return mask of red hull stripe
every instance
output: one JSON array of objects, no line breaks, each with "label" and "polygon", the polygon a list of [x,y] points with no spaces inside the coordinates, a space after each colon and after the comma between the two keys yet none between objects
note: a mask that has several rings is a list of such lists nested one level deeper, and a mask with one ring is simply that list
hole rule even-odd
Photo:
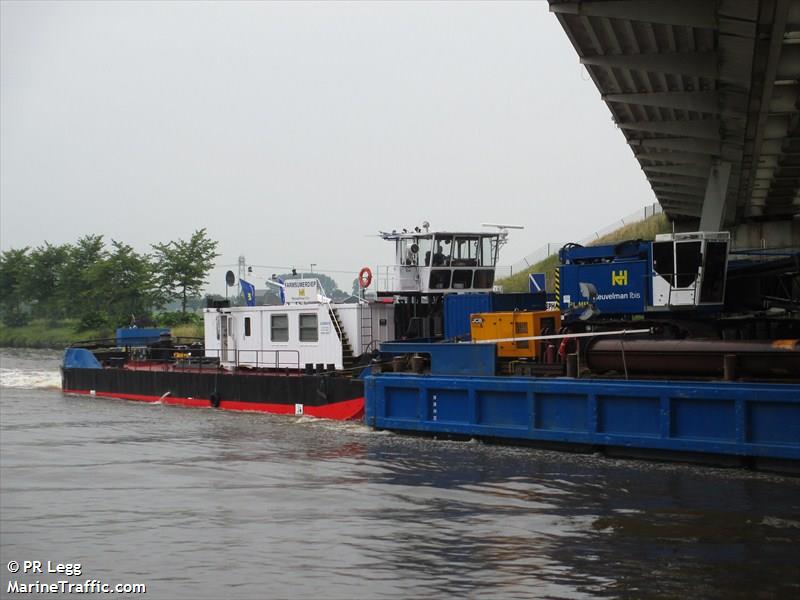
[{"label": "red hull stripe", "polygon": [[[322,406],[303,406],[303,415],[336,420],[353,420],[363,418],[364,410],[364,397],[329,404]],[[160,402],[164,404],[204,408],[211,408],[211,402],[206,399],[188,398],[168,396],[163,398],[155,396],[107,392],[96,392],[97,396],[144,402]],[[270,413],[295,415],[295,404],[281,404],[246,402],[227,400],[221,400],[219,408],[227,410],[266,412]],[[74,390],[64,389],[63,393],[91,395],[90,390]]]}]

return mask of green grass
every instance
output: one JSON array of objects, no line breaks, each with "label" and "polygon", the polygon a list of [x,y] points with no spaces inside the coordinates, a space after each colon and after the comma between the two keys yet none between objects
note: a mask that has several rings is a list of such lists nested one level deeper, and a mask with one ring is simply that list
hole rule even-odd
[{"label": "green grass", "polygon": [[[671,225],[664,214],[656,214],[642,221],[626,225],[592,242],[591,245],[608,244],[633,239],[652,240],[658,233],[670,233]],[[543,260],[538,262],[521,272],[497,281],[497,285],[502,285],[505,292],[528,292],[528,277],[530,273],[545,273],[547,290],[554,290],[554,272],[559,263],[557,254],[550,256]]]},{"label": "green grass", "polygon": [[77,321],[69,320],[55,322],[43,319],[34,319],[29,324],[19,327],[9,327],[0,323],[0,346],[7,347],[52,348],[60,349],[74,342],[85,340],[104,338],[112,336],[113,332],[100,330],[76,331]]},{"label": "green grass", "polygon": [[188,337],[195,338],[204,338],[204,328],[202,324],[198,325],[192,324],[185,324],[171,327],[173,337],[179,337],[184,338]]},{"label": "green grass", "polygon": [[[114,338],[116,332],[110,329],[104,330],[91,330],[77,331],[77,320],[67,320],[54,322],[44,319],[34,319],[29,324],[19,327],[8,327],[0,322],[0,347],[54,348],[61,349],[72,343],[88,340]],[[188,337],[203,338],[203,325],[188,324],[171,327],[172,332],[174,337]]]}]

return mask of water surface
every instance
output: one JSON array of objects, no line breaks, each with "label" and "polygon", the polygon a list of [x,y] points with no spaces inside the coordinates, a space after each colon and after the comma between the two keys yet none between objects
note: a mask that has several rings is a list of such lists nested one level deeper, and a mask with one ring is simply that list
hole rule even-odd
[{"label": "water surface", "polygon": [[69,579],[147,584],[146,598],[512,598],[800,598],[800,479],[742,471],[654,463],[464,442],[452,442],[374,432],[359,424],[250,413],[231,413],[61,394],[57,352],[2,350],[0,354],[0,583],[5,598],[9,582],[57,581],[59,575],[8,574],[7,561],[32,559],[82,563],[82,576]]}]

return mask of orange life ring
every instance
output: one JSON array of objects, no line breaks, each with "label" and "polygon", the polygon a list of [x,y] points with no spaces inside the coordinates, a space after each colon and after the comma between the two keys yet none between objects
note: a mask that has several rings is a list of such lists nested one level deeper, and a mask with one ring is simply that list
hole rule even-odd
[{"label": "orange life ring", "polygon": [[358,277],[359,286],[363,289],[368,288],[372,281],[372,273],[369,267],[365,267],[360,270]]}]

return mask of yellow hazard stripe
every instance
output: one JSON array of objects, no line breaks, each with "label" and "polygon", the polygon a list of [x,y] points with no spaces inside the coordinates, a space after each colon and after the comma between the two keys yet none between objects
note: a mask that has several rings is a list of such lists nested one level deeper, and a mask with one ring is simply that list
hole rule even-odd
[{"label": "yellow hazard stripe", "polygon": [[560,269],[556,268],[554,272],[554,282],[556,301],[560,307],[561,302],[560,287]]}]

